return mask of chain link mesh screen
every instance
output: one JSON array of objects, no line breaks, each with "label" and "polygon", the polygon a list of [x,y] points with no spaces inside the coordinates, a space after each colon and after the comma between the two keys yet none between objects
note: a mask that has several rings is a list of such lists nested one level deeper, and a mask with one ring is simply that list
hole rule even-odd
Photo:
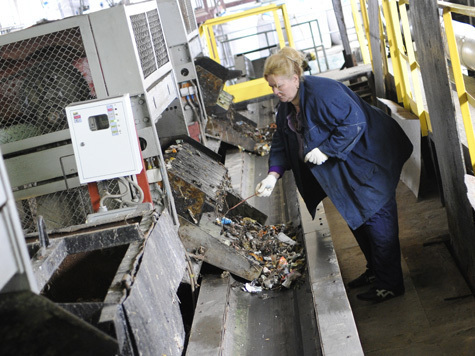
[{"label": "chain link mesh screen", "polygon": [[85,222],[87,215],[93,213],[87,186],[82,186],[77,188],[53,193],[19,201],[16,202],[17,207],[19,214],[22,227],[25,233],[31,233],[37,231],[37,226],[38,216],[43,216],[47,229],[57,229],[74,225],[82,224]]},{"label": "chain link mesh screen", "polygon": [[[68,104],[96,98],[95,89],[79,26],[29,38],[0,46],[0,145],[6,144],[60,131],[68,128],[67,120],[64,109]],[[37,217],[42,215],[48,229],[60,228],[84,223],[88,214],[93,213],[88,187],[83,186],[16,201],[24,232],[28,233],[36,231]],[[146,78],[164,65],[169,62],[168,53],[157,9],[148,12],[130,16],[134,36],[144,77]],[[112,180],[102,183],[111,194],[116,194],[120,191],[117,181]],[[34,182],[25,186],[13,187],[14,191],[50,182]],[[119,204],[113,200],[108,200],[106,206],[110,210],[118,208]],[[62,176],[55,179],[62,180]]]},{"label": "chain link mesh screen", "polygon": [[[31,233],[37,231],[37,222],[39,216],[43,216],[46,225],[48,229],[58,229],[74,225],[82,224],[85,222],[88,215],[93,213],[89,192],[87,186],[83,186],[75,188],[18,201],[16,203],[24,233]],[[117,195],[121,193],[118,181],[114,179],[99,182],[99,190],[106,190],[112,195]],[[120,208],[120,204],[117,200],[109,199],[103,204],[108,210],[112,210]]]},{"label": "chain link mesh screen", "polygon": [[95,97],[94,91],[86,79],[90,76],[79,28],[73,28],[0,46],[0,144],[3,144],[62,130],[67,128],[67,122],[63,108],[71,102],[87,100]]},{"label": "chain link mesh screen", "polygon": [[[0,144],[10,143],[63,130],[68,128],[64,107],[71,103],[96,98],[79,26],[39,36],[30,38],[0,46]],[[28,233],[36,231],[38,216],[43,216],[48,229],[64,227],[82,223],[92,211],[88,189],[84,186],[22,200],[16,203],[24,232]],[[15,191],[26,187],[13,187]]]}]

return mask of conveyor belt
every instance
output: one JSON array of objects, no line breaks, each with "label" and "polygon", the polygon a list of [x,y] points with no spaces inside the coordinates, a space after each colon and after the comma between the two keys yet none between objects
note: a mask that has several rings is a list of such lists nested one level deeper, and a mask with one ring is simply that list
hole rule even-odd
[{"label": "conveyor belt", "polygon": [[242,291],[231,276],[224,277],[208,275],[202,279],[200,296],[188,347],[186,354],[192,356],[207,355],[274,355],[321,355],[320,345],[314,316],[310,288],[306,284],[297,289],[280,291],[273,291],[257,294],[252,294]]},{"label": "conveyor belt", "polygon": [[[303,279],[302,284],[297,288],[269,291],[253,294],[242,290],[242,280],[237,281],[229,274],[222,275],[204,274],[201,283],[200,292],[186,355],[321,355],[320,345],[312,299],[311,289],[308,279]],[[253,194],[256,182],[264,178],[267,171],[267,157],[256,156],[237,150],[231,150],[226,155],[226,163],[233,187],[238,193],[246,197]],[[290,175],[277,185],[270,198],[251,198],[248,203],[268,215],[267,225],[293,221],[291,217],[298,218],[298,202],[296,194],[288,196],[292,189],[283,189],[283,185],[294,185]],[[291,215],[291,209],[296,210]]]}]

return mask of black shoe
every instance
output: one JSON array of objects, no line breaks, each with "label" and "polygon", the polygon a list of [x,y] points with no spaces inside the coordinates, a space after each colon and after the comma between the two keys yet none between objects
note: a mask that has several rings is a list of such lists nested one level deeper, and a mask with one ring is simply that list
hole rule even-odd
[{"label": "black shoe", "polygon": [[357,297],[358,299],[366,301],[378,302],[382,302],[404,294],[404,292],[397,292],[384,289],[371,288],[371,289],[364,293],[358,294]]},{"label": "black shoe", "polygon": [[347,284],[349,288],[356,288],[370,285],[374,282],[375,278],[374,273],[370,270],[367,269],[364,273],[355,279],[351,281]]}]

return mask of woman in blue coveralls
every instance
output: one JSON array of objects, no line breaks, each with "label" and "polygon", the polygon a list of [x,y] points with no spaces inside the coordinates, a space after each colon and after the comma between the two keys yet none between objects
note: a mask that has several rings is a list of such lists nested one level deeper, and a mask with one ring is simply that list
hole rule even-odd
[{"label": "woman in blue coveralls", "polygon": [[352,231],[367,261],[367,270],[360,276],[347,284],[351,288],[371,286],[369,290],[356,296],[361,300],[380,302],[401,295],[405,292],[402,273],[398,229],[398,220],[395,193],[403,165],[412,152],[412,144],[397,123],[382,111],[366,102],[341,83],[327,78],[303,75],[303,55],[295,49],[286,47],[267,58],[264,68],[264,77],[280,101],[276,116],[277,129],[273,137],[270,153],[268,175],[256,187],[256,194],[261,197],[269,196],[278,180],[286,170],[292,170],[299,191],[310,213],[314,219],[317,206],[325,196],[329,197]]}]

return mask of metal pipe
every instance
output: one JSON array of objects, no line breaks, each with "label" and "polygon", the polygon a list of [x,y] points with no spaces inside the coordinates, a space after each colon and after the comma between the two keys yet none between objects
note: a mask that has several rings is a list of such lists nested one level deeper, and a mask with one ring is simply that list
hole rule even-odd
[{"label": "metal pipe", "polygon": [[471,70],[475,70],[475,28],[471,25],[457,21],[452,20],[455,35],[461,64]]},{"label": "metal pipe", "polygon": [[46,229],[46,225],[44,221],[43,215],[39,215],[38,218],[37,223],[37,227],[39,235],[39,240],[40,246],[43,251],[50,245],[49,238]]}]

